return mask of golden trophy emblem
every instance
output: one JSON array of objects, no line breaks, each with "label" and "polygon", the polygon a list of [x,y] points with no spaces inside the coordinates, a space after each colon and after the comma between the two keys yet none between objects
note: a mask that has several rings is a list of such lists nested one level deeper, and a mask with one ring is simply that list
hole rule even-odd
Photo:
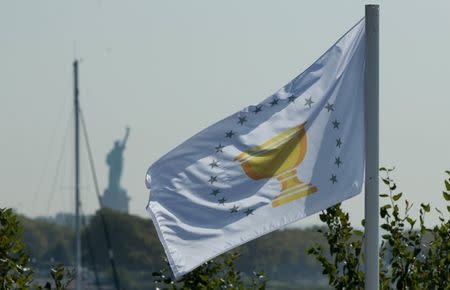
[{"label": "golden trophy emblem", "polygon": [[317,187],[303,182],[298,179],[296,167],[302,162],[306,154],[307,148],[307,142],[306,131],[303,123],[285,131],[260,145],[254,147],[238,155],[234,160],[239,162],[246,175],[255,180],[276,177],[281,184],[281,192],[275,196],[272,202],[272,207],[276,207],[308,195],[317,191]]}]

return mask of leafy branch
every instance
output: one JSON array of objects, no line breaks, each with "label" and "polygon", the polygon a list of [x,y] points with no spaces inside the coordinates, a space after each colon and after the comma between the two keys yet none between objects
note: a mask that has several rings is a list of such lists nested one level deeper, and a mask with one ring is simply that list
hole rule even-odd
[{"label": "leafy branch", "polygon": [[[440,223],[429,228],[425,223],[426,216],[432,211],[430,203],[420,205],[418,220],[412,218],[410,212],[414,205],[404,198],[404,207],[400,206],[404,197],[402,192],[397,192],[397,186],[391,175],[395,168],[381,168],[382,182],[386,185],[388,193],[383,193],[379,196],[387,201],[380,209],[382,236],[380,251],[380,289],[450,289],[448,282],[450,278],[450,220],[439,208],[434,209],[438,214]],[[349,221],[348,214],[344,212],[339,204],[322,212],[320,218],[326,225],[326,231],[321,230],[328,242],[328,248],[326,252],[318,243],[308,250],[308,254],[313,255],[323,267],[323,274],[328,276],[329,284],[337,289],[364,289],[364,273],[361,269],[363,264],[362,242],[363,232],[353,229]],[[445,189],[442,195],[444,200],[447,204],[447,212],[450,212],[450,177],[444,180]],[[450,176],[450,170],[445,173]]]}]

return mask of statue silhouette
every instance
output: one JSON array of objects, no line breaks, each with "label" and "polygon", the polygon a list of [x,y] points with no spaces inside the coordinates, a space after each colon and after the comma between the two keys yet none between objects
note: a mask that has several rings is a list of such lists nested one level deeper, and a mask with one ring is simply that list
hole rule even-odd
[{"label": "statue silhouette", "polygon": [[122,174],[123,162],[123,153],[129,134],[130,129],[127,126],[125,135],[122,141],[118,140],[115,141],[113,149],[109,152],[107,156],[106,161],[109,167],[109,175],[108,190],[115,192],[120,192],[120,179]]}]

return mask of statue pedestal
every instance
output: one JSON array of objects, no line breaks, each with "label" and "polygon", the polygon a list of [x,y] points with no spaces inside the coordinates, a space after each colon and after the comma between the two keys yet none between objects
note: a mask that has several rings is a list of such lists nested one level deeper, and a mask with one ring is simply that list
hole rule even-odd
[{"label": "statue pedestal", "polygon": [[129,211],[129,202],[130,198],[127,195],[127,194],[126,190],[122,189],[106,189],[102,197],[102,205],[107,208],[109,208],[120,211],[126,213],[130,212]]}]

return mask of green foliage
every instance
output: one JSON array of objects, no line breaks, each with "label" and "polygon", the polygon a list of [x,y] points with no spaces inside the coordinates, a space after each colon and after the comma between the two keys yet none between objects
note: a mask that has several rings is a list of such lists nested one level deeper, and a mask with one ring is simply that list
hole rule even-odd
[{"label": "green foliage", "polygon": [[315,283],[319,280],[323,280],[319,263],[312,257],[306,254],[306,249],[314,243],[317,243],[325,245],[326,241],[321,234],[317,232],[317,228],[307,229],[290,228],[277,231],[258,238],[237,248],[236,251],[240,253],[241,257],[236,261],[237,267],[250,276],[254,269],[263,269],[265,273],[270,279],[271,283],[275,280],[282,281],[289,281],[293,285],[305,284]]},{"label": "green foliage", "polygon": [[51,260],[61,264],[70,264],[74,259],[74,251],[73,253],[75,235],[72,229],[67,226],[59,225],[40,220],[33,220],[22,216],[18,216],[18,220],[24,229],[22,236],[22,239],[29,253],[29,256],[39,261],[49,261]]},{"label": "green foliage", "polygon": [[13,214],[11,209],[0,209],[0,258],[0,289],[12,289],[13,287],[22,288],[26,288],[30,286],[32,272],[26,267],[28,262],[28,257],[25,251],[23,244],[20,239],[21,230],[19,224],[15,215]]},{"label": "green foliage", "polygon": [[[95,259],[101,269],[110,267],[105,236],[100,214],[104,215],[111,237],[111,244],[114,252],[114,256],[117,262],[119,267],[123,267],[131,271],[139,271],[143,269],[151,272],[164,266],[160,258],[163,252],[163,249],[153,225],[150,219],[130,215],[109,209],[103,209],[97,212],[83,232],[83,241],[88,234],[95,255]],[[83,250],[83,260],[88,261],[90,255],[86,246]]]},{"label": "green foliage", "polygon": [[[305,249],[315,242],[325,245],[325,239],[314,229],[305,229],[291,228],[273,232],[243,245],[236,249],[241,255],[235,264],[245,277],[251,277],[254,269],[263,269],[267,277],[270,277],[269,285],[278,281],[289,281],[290,286],[297,289],[303,285],[317,283],[318,279],[325,282],[320,273],[320,266],[313,257],[306,254]],[[165,265],[161,258],[164,252],[151,220],[107,209],[102,210],[112,236],[111,241],[122,285],[128,289],[148,289],[148,276],[153,272],[162,269]],[[58,263],[70,264],[74,258],[74,232],[68,227],[37,220],[33,220],[22,216],[18,218],[24,226],[24,233],[23,240],[32,257],[41,265],[48,263],[51,257]],[[98,212],[83,230],[82,242],[86,241],[87,234],[94,254],[93,260],[100,271],[100,280],[102,284],[112,284],[109,260],[102,225]],[[91,258],[87,247],[83,247],[83,261],[90,262]],[[284,286],[278,289],[286,289]]]},{"label": "green foliage", "polygon": [[70,274],[65,272],[64,268],[62,266],[58,266],[51,269],[51,274],[53,281],[53,287],[52,283],[48,282],[43,286],[32,284],[33,280],[33,272],[28,266],[29,262],[29,258],[24,245],[21,240],[22,227],[20,225],[16,215],[14,215],[11,209],[0,209],[0,289],[28,289],[32,288],[37,289],[59,289],[65,289],[70,280],[63,283],[66,274],[70,276]]},{"label": "green foliage", "polygon": [[[439,216],[439,223],[431,227],[425,225],[426,215],[433,211],[430,204],[420,204],[418,220],[411,217],[410,212],[413,206],[407,199],[402,202],[403,193],[395,192],[397,185],[390,176],[393,169],[381,168],[380,170],[384,175],[381,179],[388,189],[388,193],[379,196],[388,202],[380,207],[380,216],[382,220],[382,240],[380,250],[380,289],[450,289],[448,282],[450,278],[450,221],[441,210],[434,208]],[[314,256],[322,265],[324,274],[328,276],[330,285],[338,289],[364,289],[364,274],[360,267],[363,263],[363,255],[362,251],[363,233],[353,229],[348,221],[348,214],[343,212],[339,204],[324,211],[320,216],[321,220],[327,224],[327,231],[323,233],[327,239],[329,248],[326,253],[321,245],[315,245],[308,250],[309,254]],[[446,191],[443,192],[444,203],[450,201],[450,177],[444,181]],[[447,205],[447,211],[450,211],[450,206]],[[450,171],[445,171],[449,176]]]},{"label": "green foliage", "polygon": [[315,256],[323,268],[323,274],[328,276],[329,280],[329,284],[333,286],[337,289],[362,289],[364,285],[364,274],[360,267],[362,256],[362,232],[358,230],[354,230],[349,221],[349,215],[342,210],[339,204],[329,208],[320,214],[321,221],[326,223],[328,231],[318,230],[324,234],[328,243],[331,259],[325,256],[323,246],[317,244],[308,250],[308,254]]},{"label": "green foliage", "polygon": [[156,289],[177,290],[187,290],[191,289],[206,290],[224,289],[237,290],[262,290],[266,288],[266,280],[263,273],[253,273],[253,275],[250,282],[244,281],[240,272],[236,269],[235,262],[240,255],[236,253],[228,254],[218,258],[217,260],[211,260],[205,263],[193,271],[187,274],[178,282],[174,281],[167,273],[171,270],[166,269],[152,273],[155,278],[155,283],[159,287]]}]

